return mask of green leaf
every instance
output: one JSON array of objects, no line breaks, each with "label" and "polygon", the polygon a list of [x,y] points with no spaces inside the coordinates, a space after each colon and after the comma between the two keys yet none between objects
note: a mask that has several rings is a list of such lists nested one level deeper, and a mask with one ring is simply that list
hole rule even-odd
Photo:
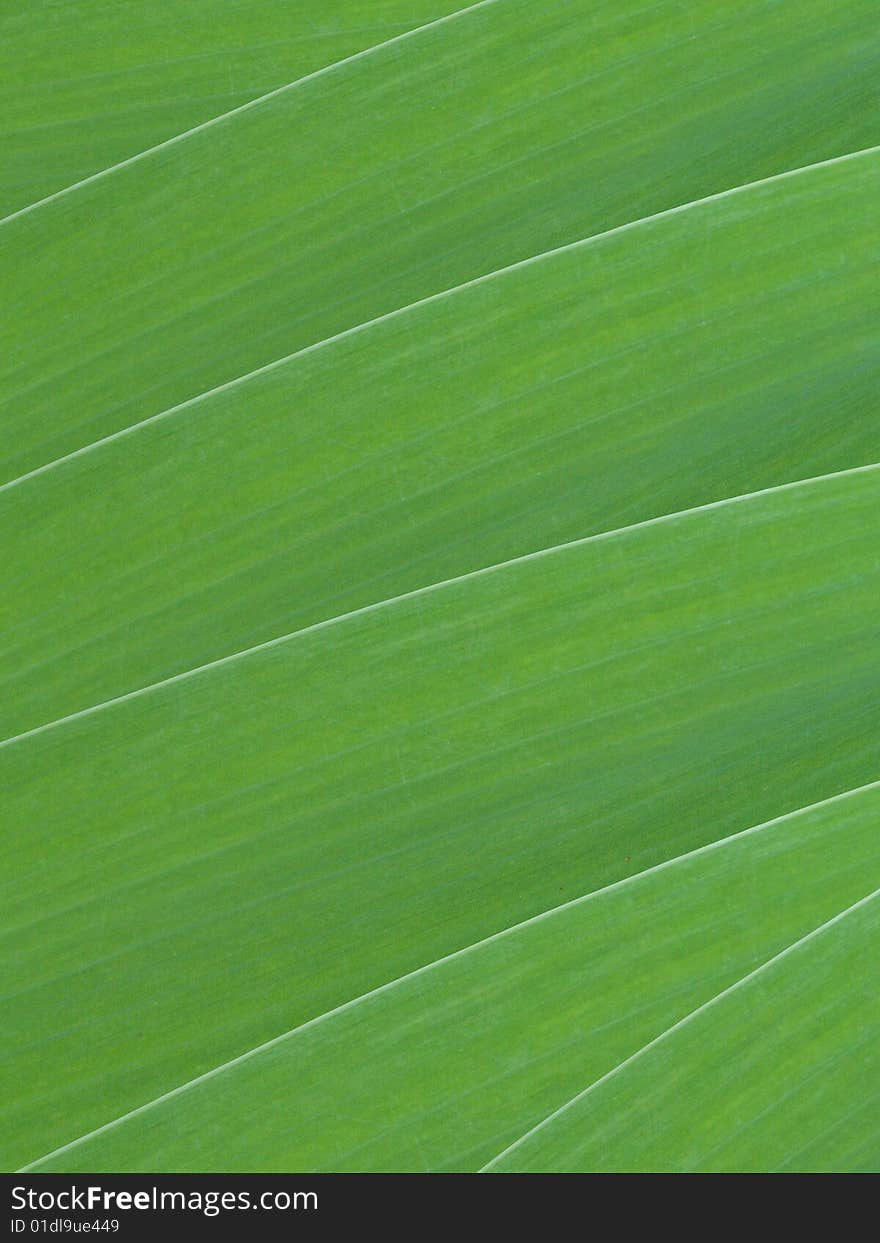
[{"label": "green leaf", "polygon": [[531,551],[729,496],[880,459],[880,426],[870,415],[880,383],[880,284],[877,273],[880,152],[760,185],[545,257],[392,317],[197,401],[1,492],[0,514],[15,536],[0,567],[0,608],[8,619],[0,672],[9,690],[0,713],[2,734],[12,734],[350,610]]},{"label": "green leaf", "polygon": [[0,226],[0,282],[16,312],[0,336],[0,414],[7,432],[0,461],[0,479],[7,479],[341,330],[542,251],[745,182],[871,145],[875,140],[878,32],[873,3],[859,0],[829,14],[826,0],[798,0],[797,10],[764,0],[686,4],[671,0],[649,8],[614,0],[535,4],[535,0],[492,0],[258,104]]},{"label": "green leaf", "polygon": [[[877,940],[878,907],[853,912],[808,949],[817,918],[831,920],[864,892],[864,867],[880,865],[880,791],[876,786],[736,836],[539,916],[308,1024],[88,1140],[39,1168],[94,1169],[204,1166],[214,1170],[440,1168],[555,1169],[784,1166],[808,1154],[812,1169],[870,1157],[850,1125],[828,1135],[827,1118],[814,1109],[815,1080],[832,1069],[841,1117],[852,1104],[850,1076],[831,1059],[854,1047],[876,1080],[879,1003],[858,958]],[[523,1142],[534,1117],[544,1117],[589,1082],[597,1086]],[[798,1147],[792,1151],[788,1099],[800,1090]]]},{"label": "green leaf", "polygon": [[[879,468],[782,490],[551,552],[350,617],[50,728],[0,749],[0,775],[9,822],[21,826],[11,846],[3,909],[20,954],[6,986],[28,1002],[12,1008],[7,1036],[28,1093],[16,1092],[16,1135],[31,1159],[59,1135],[44,1094],[85,1131],[117,1116],[253,1046],[387,981],[542,911],[739,829],[872,778],[880,708],[880,672],[876,659]],[[51,1060],[34,1031],[51,1032]],[[58,1081],[57,1064],[78,1067]]]},{"label": "green leaf", "polygon": [[0,817],[5,1056],[0,1074],[0,1165],[41,1170],[310,1170],[877,1169],[880,1155],[876,1084],[880,1017],[870,978],[880,919],[878,281],[875,23],[868,3],[609,4],[489,0],[462,10],[411,3],[296,5],[88,3],[74,10],[44,2],[3,19],[11,159],[1,193],[0,272],[13,312],[0,329]]},{"label": "green leaf", "polygon": [[[558,1113],[506,1151],[491,1167],[498,1170],[563,1169],[650,1169],[774,1171],[876,1170],[880,1008],[867,966],[880,949],[878,890],[823,923],[685,1018]],[[876,837],[877,806],[867,814]]]},{"label": "green leaf", "polygon": [[455,11],[462,5],[454,0],[302,0],[290,4],[271,0],[153,0],[77,0],[76,4],[31,0],[29,4],[0,13],[0,139],[4,153],[0,214],[5,216],[192,128],[309,74]]}]

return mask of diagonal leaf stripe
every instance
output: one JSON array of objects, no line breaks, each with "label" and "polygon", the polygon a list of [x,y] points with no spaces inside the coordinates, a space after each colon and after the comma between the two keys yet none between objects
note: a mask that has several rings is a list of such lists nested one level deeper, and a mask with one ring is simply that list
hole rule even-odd
[{"label": "diagonal leaf stripe", "polygon": [[[572,1112],[582,1110],[587,1099],[593,1092],[599,1092],[641,1058],[648,1057],[666,1041],[671,1041],[691,1023],[697,1023],[714,1007],[723,1003],[741,989],[748,989],[766,972],[772,972],[792,954],[796,954],[818,937],[822,937],[842,921],[864,910],[867,905],[880,897],[879,888],[810,931],[691,1012],[604,1075],[534,1127],[482,1167],[480,1173],[518,1166],[523,1159],[524,1153],[545,1143],[555,1130],[572,1129]],[[567,1155],[564,1163],[569,1166],[573,1164],[571,1156]],[[587,1167],[594,1168],[595,1159]],[[632,1091],[631,1080],[627,1090]]]},{"label": "diagonal leaf stripe", "polygon": [[623,0],[301,0],[35,1],[0,14],[0,720],[0,1166],[25,1173],[57,1171],[875,1171],[880,1168],[880,781],[880,364],[878,34],[873,5],[802,0]]},{"label": "diagonal leaf stripe", "polygon": [[16,312],[0,334],[0,415],[8,432],[0,459],[0,479],[8,479],[341,330],[523,258],[711,193],[875,144],[877,28],[868,0],[829,10],[820,0],[737,0],[727,5],[635,4],[501,0],[431,28],[250,109],[0,227],[0,279]]},{"label": "diagonal leaf stripe", "polygon": [[116,0],[86,0],[76,5],[53,6],[50,42],[43,21],[35,21],[33,9],[0,15],[0,97],[3,101],[5,169],[1,210],[13,219],[184,137],[254,106],[257,102],[403,38],[423,27],[465,12],[451,0],[435,0],[429,5],[399,0],[328,0],[279,5],[269,0],[235,0],[219,22],[214,0],[189,0],[183,13],[174,0],[121,4]]},{"label": "diagonal leaf stripe", "polygon": [[[37,735],[0,752],[5,811],[19,831],[6,845],[4,907],[17,952],[6,985],[14,1072],[30,1086],[17,1107],[20,1162],[69,1138],[51,1120],[76,1113],[86,1131],[314,1015],[530,915],[747,825],[868,780],[877,770],[875,676],[877,471],[828,479],[588,543],[400,602]],[[81,1067],[58,1081],[57,1062]]]},{"label": "diagonal leaf stripe", "polygon": [[[877,228],[857,228],[877,196],[880,154],[867,152],[599,238],[496,276],[344,337],[101,445],[0,494],[0,518],[9,534],[0,573],[1,677],[7,686],[0,733],[13,734],[339,613],[545,547],[732,495],[880,459],[877,422],[867,417],[878,382]],[[842,329],[829,343],[828,316]],[[676,469],[688,456],[698,469]]]},{"label": "diagonal leaf stripe", "polygon": [[[673,1027],[619,1068],[629,1075],[611,1072],[573,1102],[489,1164],[491,1170],[540,1168],[561,1164],[570,1169],[607,1167],[653,1169],[659,1160],[644,1123],[646,1102],[664,1111],[662,1166],[684,1169],[780,1169],[796,1162],[798,1168],[821,1172],[841,1166],[870,1170],[875,1165],[877,1034],[880,1029],[876,990],[870,988],[861,967],[866,957],[876,956],[880,934],[876,890],[784,950]],[[714,1106],[709,1126],[682,1093],[673,1102],[670,1084],[682,1079],[682,1060],[701,1083],[714,1083],[707,1093]],[[854,1104],[845,1061],[848,1054],[856,1054],[867,1091],[864,1098]],[[732,1059],[728,1048],[723,1072],[720,1067],[724,1034],[736,1030]],[[759,1035],[763,1041],[762,1057],[749,1056],[749,1045]],[[824,1103],[821,1117],[812,1108],[818,1082]],[[764,1154],[758,1166],[750,1155],[757,1139]],[[796,1148],[791,1146],[792,1119],[798,1121]]]},{"label": "diagonal leaf stripe", "polygon": [[688,510],[673,512],[627,526],[540,550],[448,579],[335,616],[252,647],[231,653],[215,661],[191,668],[165,679],[98,703],[9,737],[0,740],[0,749],[11,746],[74,721],[211,671],[298,638],[395,605],[522,563],[554,555],[569,548],[626,534],[631,531],[754,499],[764,495],[808,486],[848,476],[880,471],[880,463],[872,463],[850,469],[727,498]]},{"label": "diagonal leaf stripe", "polygon": [[[476,1133],[490,1136],[504,1114],[515,1117],[524,1105],[515,1091],[537,1075],[545,1092],[578,1066],[594,1064],[697,996],[803,924],[805,890],[823,874],[820,910],[836,893],[854,893],[859,879],[847,870],[851,850],[856,858],[878,809],[877,782],[714,843],[526,921],[386,985],[267,1043],[35,1162],[26,1169],[50,1168],[54,1162],[95,1169],[103,1152],[139,1144],[143,1123],[160,1132],[160,1144],[177,1145],[188,1115],[212,1126],[202,1148],[216,1153],[217,1168],[239,1164],[244,1157],[223,1115],[247,1092],[250,1113],[270,1111],[281,1101],[292,1152],[266,1151],[264,1161],[308,1165],[334,1129],[327,1103],[342,1097],[361,1112],[397,1098],[392,1152],[408,1151],[417,1169],[428,1142],[441,1143],[437,1160],[449,1162],[443,1103],[454,1100],[461,1159],[474,1151],[461,1143],[463,1093],[468,1090],[467,1134],[472,1145]],[[481,1042],[483,1058],[465,1060],[452,1040],[441,1077],[422,1077],[411,1097],[394,1082],[402,1047],[415,1047],[426,1036],[443,1050],[436,1031],[456,1026]],[[606,1074],[587,1091],[593,1091],[684,1025],[843,917],[839,912],[712,996]],[[523,1051],[508,1073],[504,1097],[493,1094],[494,1059],[513,1045]],[[395,1052],[384,1075],[376,1055],[365,1068],[354,1049],[385,1045]],[[651,991],[627,1011],[629,976],[635,965]],[[829,877],[826,848],[831,835],[844,835],[845,849]],[[387,1134],[358,1150],[357,1165],[376,1158],[389,1141]],[[577,981],[601,955],[602,971],[586,995]],[[687,947],[685,960],[664,961],[673,924],[677,943]],[[556,1016],[537,1050],[533,1026],[548,1010]],[[314,1076],[317,1084],[302,1106],[293,1083]],[[534,991],[536,963],[546,976],[548,962],[554,966],[549,985]],[[644,930],[639,940],[629,931],[635,909]],[[671,883],[680,885],[688,896],[683,903],[671,897]],[[587,1096],[586,1091],[557,1111],[554,1120]],[[341,1032],[316,1034],[314,1026],[330,1023]],[[527,993],[527,1005],[511,1005],[512,994]],[[726,918],[711,906],[723,892]],[[705,969],[727,957],[719,977]],[[870,899],[860,898],[842,914],[849,915]],[[574,1009],[579,1040],[569,1040]],[[547,1128],[547,1119],[533,1127],[528,1139]],[[512,1154],[527,1141],[521,1136],[505,1152]],[[539,954],[532,943],[535,934],[545,938]],[[429,1120],[432,1112],[441,1112],[441,1127]],[[533,1087],[523,1093],[529,1102],[537,1097]],[[494,1168],[503,1158],[499,1155],[482,1168]],[[266,1128],[275,1144],[277,1132],[272,1124]],[[169,1165],[182,1158],[165,1153]],[[771,841],[750,840],[767,833]]]}]

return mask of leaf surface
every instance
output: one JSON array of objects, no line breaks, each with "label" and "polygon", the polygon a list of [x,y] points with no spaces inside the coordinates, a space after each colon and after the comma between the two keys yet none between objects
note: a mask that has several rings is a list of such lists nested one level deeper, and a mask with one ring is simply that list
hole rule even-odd
[{"label": "leaf surface", "polygon": [[185,0],[80,0],[74,4],[35,0],[0,14],[0,138],[4,152],[0,197],[0,217],[10,214],[162,142],[307,75],[465,6],[452,0],[297,0],[293,4],[265,0]]},{"label": "leaf surface", "polygon": [[349,327],[543,251],[752,180],[868,146],[875,140],[877,27],[868,0],[833,10],[817,0],[782,6],[769,0],[683,6],[670,0],[646,8],[585,0],[537,5],[531,0],[497,0],[284,93],[0,227],[0,279],[15,310],[0,337],[0,414],[7,429],[0,478],[6,480]]},{"label": "leaf surface", "polygon": [[[877,198],[880,193],[880,154],[870,154],[768,184],[550,256],[402,314],[188,406],[0,493],[0,514],[10,535],[0,574],[0,615],[5,623],[0,672],[6,684],[0,727],[5,737],[359,607],[556,544],[745,492],[880,460],[880,424],[871,416],[880,380]],[[840,331],[828,336],[829,313]]]},{"label": "leaf surface", "polygon": [[15,1139],[28,1159],[65,1141],[68,1115],[87,1131],[262,1042],[385,982],[542,911],[724,835],[874,779],[878,706],[876,549],[880,471],[872,469],[780,491],[531,558],[304,634],[0,748],[5,813],[19,830],[7,844],[3,899],[7,933],[16,950],[5,986],[10,1005],[11,1068],[28,1092],[17,1091]]},{"label": "leaf surface", "polygon": [[[880,1013],[860,960],[877,949],[877,909],[851,913],[848,923],[766,972],[762,964],[865,895],[865,865],[880,867],[880,792],[874,787],[753,831],[550,913],[329,1016],[59,1155],[40,1169],[151,1169],[157,1159],[164,1168],[253,1169],[476,1169],[585,1083],[610,1073],[609,1083],[510,1154],[496,1169],[580,1169],[683,1166],[761,1168],[769,1159],[830,1167],[871,1156],[858,1132],[876,1118],[876,1098],[862,1101],[852,1117],[848,1069],[833,1062],[854,1045],[866,1073],[875,1072]],[[782,1090],[800,1094],[798,1118],[806,1128],[786,1161],[790,1123],[775,1066],[783,1063]],[[660,1042],[625,1074],[614,1070],[653,1038]],[[691,1021],[688,1016],[727,989],[731,996]],[[738,983],[750,972],[763,973],[744,987]],[[768,1120],[760,1111],[769,1104],[780,1106]],[[680,1035],[662,1033],[684,1021]],[[799,973],[814,977],[805,990]]]},{"label": "leaf surface", "polygon": [[3,120],[0,364],[0,920],[0,1165],[32,1169],[277,1170],[879,1169],[876,970],[880,753],[877,32],[872,5],[739,0],[729,3],[485,0],[466,9],[410,3],[38,3],[0,17]]},{"label": "leaf surface", "polygon": [[[507,1154],[493,1168],[502,1170],[580,1169],[718,1171],[877,1171],[880,1006],[870,973],[880,948],[880,893],[875,891],[848,911],[735,988],[644,1053],[621,1074],[613,1075]],[[869,820],[876,837],[877,809]]]}]

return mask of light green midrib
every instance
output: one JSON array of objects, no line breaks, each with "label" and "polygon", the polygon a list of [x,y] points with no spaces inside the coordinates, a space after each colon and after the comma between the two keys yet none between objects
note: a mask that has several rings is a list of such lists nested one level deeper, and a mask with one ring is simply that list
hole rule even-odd
[{"label": "light green midrib", "polygon": [[850,915],[880,897],[879,887],[799,938],[726,988],[697,1007],[600,1077],[539,1122],[480,1168],[479,1173],[489,1172],[503,1160],[521,1148],[531,1139],[549,1127],[601,1086],[618,1075],[649,1052],[728,997],[839,924]]},{"label": "light green midrib", "polygon": [[66,464],[103,447],[126,438],[182,412],[202,402],[234,389],[306,356],[428,306],[489,282],[562,255],[601,243],[605,240],[726,199],[812,172],[880,153],[880,144],[747,182],[622,224],[578,240],[547,250],[437,292],[352,326],[281,357],[98,439],[0,484],[0,494],[26,484]]},{"label": "light green midrib", "polygon": [[[427,973],[518,932],[610,893],[799,817],[880,788],[880,779],[846,790],[708,843],[532,916],[383,984],[264,1042],[36,1159],[19,1169],[17,1173],[26,1173],[152,1110],[288,1041],[298,1035]],[[876,895],[878,890],[810,932],[674,1025],[589,1087],[589,1091],[709,1006],[746,981]],[[525,1140],[524,1136],[488,1164],[492,1164]],[[561,1108],[567,1109],[583,1096],[584,1091]],[[563,1111],[558,1110],[538,1125],[542,1126]],[[530,1136],[538,1127],[525,1134]]]},{"label": "light green midrib", "polygon": [[628,525],[558,544],[440,581],[346,612],[227,655],[85,708],[1,740],[1,750],[76,721],[295,640],[370,614],[514,567],[559,554],[580,547],[628,535],[637,531],[777,494],[824,484],[835,480],[867,474],[880,470],[880,463],[871,463],[823,474],[717,500],[682,510],[663,514]]},{"label": "light green midrib", "polygon": [[267,101],[298,88],[394,45],[467,14],[500,2],[500,0],[477,0],[477,2],[406,31],[382,42],[363,49],[253,98],[238,106],[168,138],[127,158],[83,178],[11,213],[0,219],[0,227],[30,214],[40,208],[141,161],[146,158],[257,107]]},{"label": "light green midrib", "polygon": [[[726,498],[557,545],[407,592],[311,625],[89,707],[0,742],[3,748],[51,729],[296,638],[489,573],[569,549],[762,496],[877,470],[880,463],[872,463]],[[660,212],[540,254],[430,296],[318,342],[159,413],[0,486],[3,492],[111,441],[119,439],[227,389],[233,388],[299,357],[415,309],[514,270],[698,206],[812,170],[879,152],[880,145],[783,172]],[[880,782],[871,782],[723,838],[525,920],[385,984],[259,1046],[21,1168],[25,1173],[150,1109],[226,1071],[306,1029],[458,957],[607,892],[814,809],[880,786]],[[172,144],[330,71],[425,30],[496,2],[481,1],[326,66],[65,188],[0,219],[0,226]],[[487,1169],[605,1081],[708,1008],[880,895],[877,889],[805,935],[686,1016],[575,1097],[482,1168]]]}]

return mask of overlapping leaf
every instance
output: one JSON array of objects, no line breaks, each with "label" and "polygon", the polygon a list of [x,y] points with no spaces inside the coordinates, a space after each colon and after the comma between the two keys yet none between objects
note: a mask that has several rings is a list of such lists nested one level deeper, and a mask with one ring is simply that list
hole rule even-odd
[{"label": "overlapping leaf", "polygon": [[[4,326],[0,582],[5,1046],[2,1162],[44,1169],[314,1169],[875,1168],[879,1159],[875,1084],[878,708],[877,175],[871,9],[739,0],[732,6],[484,3],[458,15],[387,2],[388,32],[449,16],[0,224],[0,264],[14,311]],[[92,80],[88,33],[119,29],[108,7],[92,3],[67,57],[77,68],[50,108],[28,84],[62,61],[59,47],[36,53],[50,8],[8,21],[27,116],[70,141],[14,164],[6,195],[96,167],[207,118],[232,59],[258,93],[320,66],[303,33],[313,19],[340,56],[354,50],[362,6],[291,10],[263,50],[268,8],[231,6],[194,69],[163,54],[156,11],[129,4],[148,76]],[[124,104],[150,81],[157,106],[128,115]],[[114,116],[86,142],[76,116]]]},{"label": "overlapping leaf", "polygon": [[0,215],[9,215],[194,127],[352,55],[361,54],[368,45],[396,37],[463,7],[454,0],[302,0],[290,3],[273,0],[152,0],[79,0],[76,4],[34,0],[26,6],[9,6],[0,16],[0,138],[4,153]]},{"label": "overlapping leaf", "polygon": [[[351,1004],[72,1148],[38,1168],[165,1168],[254,1169],[597,1169],[798,1165],[828,1168],[872,1155],[873,1093],[852,1100],[852,1070],[843,1060],[856,1054],[862,1076],[876,1075],[877,1001],[863,959],[876,951],[876,907],[825,933],[831,952],[810,962],[824,941],[768,968],[763,964],[864,895],[865,867],[880,864],[877,787],[753,831],[553,912]],[[816,1079],[833,1074],[836,1112],[815,1109]],[[790,1097],[799,1096],[797,1146],[792,1146]],[[569,1100],[607,1074],[609,1079],[566,1109]],[[644,1063],[620,1073],[621,1062],[642,1056]]]},{"label": "overlapping leaf", "polygon": [[[30,1087],[14,1108],[32,1155],[55,1137],[44,1093],[85,1129],[105,1121],[109,1098],[118,1114],[364,991],[552,906],[740,828],[872,779],[880,698],[876,657],[878,471],[867,471],[786,490],[531,559],[312,632],[50,729],[0,750],[5,813],[19,829],[9,846],[4,908],[19,965],[9,978],[15,1071]],[[57,1063],[79,1068],[58,1080]]]},{"label": "overlapping leaf", "polygon": [[495,0],[279,95],[0,227],[0,279],[15,310],[1,336],[0,408],[6,429],[0,479],[11,477],[327,336],[494,269],[590,234],[758,178],[873,144],[878,30],[867,0],[830,12],[822,0],[799,0],[796,9],[766,0],[657,6]]},{"label": "overlapping leaf", "polygon": [[[528,552],[691,506],[880,458],[880,426],[870,415],[880,381],[877,197],[880,192],[880,154],[869,154],[758,187],[553,255],[408,311],[174,412],[0,493],[0,513],[16,538],[0,571],[0,608],[9,620],[0,668],[7,690],[0,720],[7,736],[346,611]],[[840,328],[829,338],[828,315]]]}]

